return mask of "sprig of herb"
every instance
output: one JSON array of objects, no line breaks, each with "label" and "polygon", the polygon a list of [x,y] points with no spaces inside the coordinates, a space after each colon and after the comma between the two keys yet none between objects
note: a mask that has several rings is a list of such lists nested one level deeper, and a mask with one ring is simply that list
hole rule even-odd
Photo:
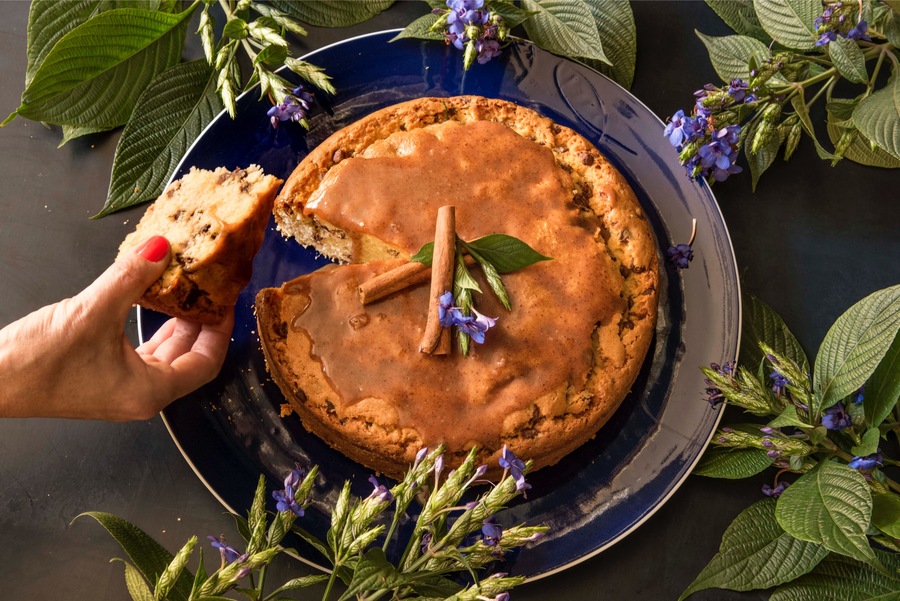
[{"label": "sprig of herb", "polygon": [[[708,50],[711,62],[726,86],[706,85],[696,93],[695,107],[686,114],[682,109],[672,116],[665,131],[690,176],[719,182],[742,170],[736,163],[741,148],[747,157],[754,191],[761,176],[774,162],[782,147],[784,160],[790,159],[804,134],[812,139],[819,156],[836,164],[844,158],[866,165],[887,168],[900,168],[900,107],[895,100],[900,94],[900,9],[893,3],[876,0],[822,4],[820,0],[706,0],[737,35],[715,37],[697,33]],[[810,108],[824,98],[827,117],[826,128],[833,150],[829,151],[818,141]],[[851,86],[837,86],[844,81]]]},{"label": "sprig of herb", "polygon": [[[441,300],[442,318],[442,326],[457,326],[457,341],[461,354],[468,355],[470,339],[482,344],[484,331],[493,326],[495,320],[482,315],[475,310],[473,293],[482,293],[481,287],[469,270],[464,259],[464,251],[472,256],[482,269],[487,283],[502,305],[510,312],[512,306],[508,291],[502,281],[501,274],[506,274],[552,258],[540,254],[520,239],[504,234],[491,234],[469,242],[456,237],[456,257],[452,296]],[[432,264],[434,242],[428,242],[409,259],[428,266]]]},{"label": "sprig of herb", "polygon": [[[500,463],[504,474],[495,484],[483,479],[488,466],[476,466],[474,448],[460,467],[445,475],[441,448],[430,452],[422,449],[404,478],[390,489],[371,476],[373,491],[365,498],[353,497],[347,481],[330,512],[332,522],[323,542],[300,526],[319,475],[317,467],[307,473],[298,466],[285,478],[284,489],[271,494],[278,503],[274,513],[265,510],[265,477],[260,477],[248,516],[234,516],[246,550],[242,552],[228,544],[223,537],[207,536],[221,558],[217,570],[207,574],[201,553],[194,575],[187,568],[198,540],[194,536],[173,556],[139,528],[114,515],[96,512],[82,514],[96,519],[119,543],[132,561],[124,561],[126,586],[133,601],[223,599],[225,593],[235,593],[254,601],[278,599],[282,593],[325,582],[323,601],[334,598],[373,601],[380,598],[446,598],[497,601],[508,598],[507,591],[525,579],[487,570],[508,552],[543,537],[546,526],[500,525],[493,516],[529,487],[523,478],[530,466],[504,447]],[[266,568],[277,555],[284,552],[283,539],[291,532],[311,544],[331,567],[328,574],[299,577],[267,590]],[[393,548],[402,542],[396,534],[411,505],[424,495],[419,515],[402,548]],[[466,501],[477,488],[483,491],[473,500]],[[338,596],[335,587],[340,580],[344,590]]]},{"label": "sprig of herb", "polygon": [[900,485],[887,471],[900,463],[887,455],[900,433],[900,285],[873,293],[847,310],[826,333],[812,369],[803,350],[778,314],[757,298],[746,298],[740,362],[706,367],[708,401],[717,407],[725,402],[767,422],[729,424],[718,429],[695,474],[730,479],[751,477],[771,467],[775,470],[772,483],[762,486],[766,498],[741,513],[725,533],[719,552],[680,598],[706,588],[749,590],[776,587],[772,599],[821,599],[821,586],[833,586],[832,573],[841,570],[840,591],[831,592],[847,599],[876,590],[885,598],[900,597]]}]

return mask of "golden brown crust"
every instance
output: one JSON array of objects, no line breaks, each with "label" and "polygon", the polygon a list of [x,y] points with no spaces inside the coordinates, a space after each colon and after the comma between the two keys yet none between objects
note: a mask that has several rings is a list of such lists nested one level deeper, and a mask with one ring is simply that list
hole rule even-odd
[{"label": "golden brown crust", "polygon": [[[625,398],[639,371],[654,334],[657,312],[658,267],[655,240],[639,202],[623,177],[594,146],[577,133],[523,107],[501,100],[465,96],[449,98],[424,98],[392,106],[372,114],[331,136],[310,153],[290,176],[274,204],[275,219],[281,232],[342,261],[360,262],[406,255],[388,241],[370,240],[363,244],[351,244],[349,234],[302,212],[305,204],[330,169],[342,160],[357,155],[395,132],[411,130],[450,120],[466,123],[482,119],[504,123],[518,134],[552,150],[558,165],[569,174],[575,187],[572,200],[586,214],[596,216],[602,224],[595,241],[609,253],[623,278],[623,311],[610,322],[596,328],[593,335],[594,365],[583,387],[560,388],[535,400],[527,409],[509,415],[502,424],[498,448],[482,448],[479,460],[495,462],[504,443],[519,455],[534,460],[535,469],[553,464],[594,436]],[[398,425],[387,404],[372,398],[350,406],[340,415],[331,400],[336,394],[313,359],[302,369],[291,368],[290,356],[309,357],[309,340],[304,336],[288,336],[282,309],[284,288],[263,290],[257,298],[257,315],[260,335],[271,374],[301,418],[305,426],[342,453],[374,469],[392,476],[400,476],[423,444],[414,428]],[[450,449],[451,458],[464,456],[466,449]]]},{"label": "golden brown crust", "polygon": [[135,231],[128,235],[120,247],[119,254],[123,253],[154,235],[164,235],[172,246],[170,263],[161,277],[142,296],[138,303],[143,307],[199,323],[212,324],[220,322],[252,277],[252,262],[262,243],[276,193],[282,181],[274,176],[265,175],[258,166],[252,165],[246,169],[227,170],[221,167],[212,172],[193,168],[182,178],[172,183],[146,211]]}]

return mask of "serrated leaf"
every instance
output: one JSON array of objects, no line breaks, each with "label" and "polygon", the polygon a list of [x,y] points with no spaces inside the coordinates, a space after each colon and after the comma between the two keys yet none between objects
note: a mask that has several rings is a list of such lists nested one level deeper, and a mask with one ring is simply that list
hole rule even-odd
[{"label": "serrated leaf", "polygon": [[416,261],[430,267],[433,261],[433,256],[434,242],[427,242],[415,254],[410,257],[410,261]]},{"label": "serrated leaf", "polygon": [[862,437],[859,445],[856,445],[851,448],[851,454],[855,456],[867,456],[876,453],[878,450],[880,439],[880,430],[876,427],[871,427],[866,431]]},{"label": "serrated leaf", "polygon": [[783,320],[770,306],[760,299],[752,295],[746,294],[743,299],[743,321],[739,364],[754,367],[760,365],[765,357],[758,343],[764,343],[776,352],[796,362],[804,372],[809,372],[809,362],[803,349]]},{"label": "serrated leaf", "polygon": [[768,44],[770,38],[761,25],[755,11],[752,0],[706,0],[706,4],[711,7],[722,20],[737,33],[755,38]]},{"label": "serrated leaf", "polygon": [[752,37],[736,35],[718,37],[705,35],[695,29],[695,33],[704,44],[709,54],[710,60],[716,72],[723,81],[728,82],[735,78],[747,79],[751,70],[749,66],[751,60],[756,60],[758,64],[764,62],[770,55],[768,47],[760,41]]},{"label": "serrated leaf", "polygon": [[886,572],[878,571],[867,565],[839,555],[831,555],[823,560],[809,573],[792,582],[782,585],[770,596],[769,601],[896,601],[900,595],[900,580],[896,575],[900,567],[900,556],[876,550],[875,555],[879,561],[887,567]]},{"label": "serrated leaf", "polygon": [[895,493],[878,493],[873,495],[873,503],[872,524],[886,534],[896,539],[900,539],[900,496]]},{"label": "serrated leaf", "polygon": [[[878,147],[873,150],[864,136],[858,135],[844,152],[844,158],[864,165],[882,168],[900,168],[900,158],[895,157]],[[836,144],[844,132],[846,128],[831,122],[830,117],[826,125],[828,134],[832,144]]]},{"label": "serrated leaf", "polygon": [[314,575],[294,578],[288,581],[267,595],[267,598],[274,598],[274,596],[288,590],[296,590],[329,580],[329,576],[324,574]]},{"label": "serrated leaf", "polygon": [[885,87],[875,92],[860,102],[853,112],[853,120],[856,126],[865,136],[894,157],[900,159],[900,75],[894,75]]},{"label": "serrated leaf", "polygon": [[828,51],[833,64],[840,74],[849,81],[856,83],[867,83],[869,78],[865,63],[865,58],[862,51],[855,40],[839,36],[828,45]]},{"label": "serrated leaf", "polygon": [[203,59],[179,64],[158,75],[139,98],[133,117],[126,126],[118,143],[113,164],[108,198],[98,216],[102,216],[158,197],[186,151],[206,126],[224,107],[216,91],[216,74]]},{"label": "serrated leaf", "polygon": [[866,537],[872,514],[872,498],[867,482],[861,474],[845,465],[825,460],[813,470],[803,475],[783,492],[777,503],[775,515],[781,527],[789,534],[798,539],[820,544],[829,550],[863,561],[875,563],[875,557]]},{"label": "serrated leaf", "polygon": [[835,158],[833,154],[824,149],[819,142],[816,136],[814,127],[812,123],[803,93],[799,93],[791,98],[791,103],[796,113],[805,132],[813,139],[816,151],[819,157],[826,160],[831,160]]},{"label": "serrated leaf", "polygon": [[522,0],[522,8],[536,13],[523,24],[530,40],[538,46],[553,53],[572,58],[582,58],[598,60],[610,64],[603,50],[597,27],[591,12],[584,0]]},{"label": "serrated leaf", "polygon": [[828,331],[818,351],[813,372],[813,387],[819,409],[825,409],[857,389],[870,377],[891,346],[900,326],[900,285],[878,291],[861,300],[841,315]]},{"label": "serrated leaf", "polygon": [[379,548],[373,548],[366,552],[356,566],[351,582],[344,596],[348,598],[354,595],[361,595],[361,593],[394,588],[403,585],[416,575],[405,575],[399,572],[387,559],[383,550]]},{"label": "serrated leaf", "polygon": [[294,0],[270,0],[269,4],[285,14],[311,25],[319,27],[346,27],[364,22],[385,10],[393,4],[395,0],[318,0],[314,2],[298,2]]},{"label": "serrated leaf", "polygon": [[63,137],[57,148],[60,148],[67,143],[77,138],[87,135],[109,131],[110,128],[85,127],[74,125],[61,125]]},{"label": "serrated leaf", "polygon": [[774,459],[768,456],[766,450],[756,449],[735,449],[720,447],[709,447],[694,469],[692,473],[696,475],[714,478],[733,479],[746,478],[758,474],[773,464]]},{"label": "serrated leaf", "polygon": [[[104,527],[117,542],[131,559],[134,565],[148,582],[156,582],[160,576],[175,557],[165,549],[151,537],[129,522],[112,514],[101,512],[87,512],[76,516],[76,520],[83,516],[88,516],[93,518]],[[185,569],[178,577],[169,593],[169,597],[174,601],[186,601],[190,595],[193,576]]]},{"label": "serrated leaf", "polygon": [[194,7],[176,15],[138,9],[117,9],[96,15],[64,35],[46,56],[23,93],[21,105],[6,121],[17,114],[30,119],[60,124],[109,129],[126,123],[140,95],[157,74],[178,62],[183,44],[188,20]]},{"label": "serrated leaf", "polygon": [[773,428],[792,427],[802,427],[809,428],[810,424],[805,423],[798,415],[796,407],[793,405],[787,405],[783,411],[776,417],[768,423],[768,426]]},{"label": "serrated leaf", "polygon": [[57,41],[70,31],[88,19],[97,8],[100,0],[79,0],[64,2],[57,0],[35,0],[30,4],[27,32],[27,53],[26,88],[31,81],[38,68]]},{"label": "serrated leaf", "polygon": [[814,22],[815,18],[821,15],[823,9],[820,0],[754,0],[754,9],[764,30],[770,35],[772,39],[788,48],[798,50],[812,50],[816,48],[817,35],[815,29]]},{"label": "serrated leaf", "polygon": [[[533,12],[520,8],[511,2],[502,0],[490,2],[490,11],[500,16],[503,20],[506,27],[513,28],[520,25],[534,14]],[[446,3],[440,3],[441,8],[446,7]],[[588,0],[589,4],[594,0]]]},{"label": "serrated leaf", "polygon": [[418,18],[408,25],[400,32],[396,36],[390,40],[392,42],[396,40],[405,38],[420,39],[439,41],[444,40],[444,34],[430,29],[438,19],[438,15],[430,13]]},{"label": "serrated leaf", "polygon": [[900,396],[900,333],[899,331],[887,352],[866,385],[863,401],[866,423],[873,427],[880,425],[887,417],[896,405]]},{"label": "serrated leaf", "polygon": [[721,588],[739,591],[769,588],[792,580],[809,572],[829,553],[822,545],[798,540],[785,533],[775,520],[776,502],[770,499],[764,499],[755,503],[739,514],[725,532],[719,551],[690,586],[682,593],[680,600],[697,591],[709,588]]},{"label": "serrated leaf", "polygon": [[116,558],[115,561],[121,561],[125,567],[125,574],[124,572],[126,586],[132,601],[154,601],[154,596],[147,583],[144,579],[139,570],[130,563],[121,559]]},{"label": "serrated leaf", "polygon": [[466,243],[466,244],[477,251],[483,258],[493,264],[499,273],[503,274],[527,267],[538,262],[553,259],[537,252],[526,243],[512,236],[501,234],[491,234]]},{"label": "serrated leaf", "polygon": [[630,3],[617,0],[587,0],[586,3],[594,18],[603,51],[613,65],[597,60],[585,59],[586,64],[611,78],[624,88],[629,89],[633,82],[636,63],[637,39],[634,18]]}]

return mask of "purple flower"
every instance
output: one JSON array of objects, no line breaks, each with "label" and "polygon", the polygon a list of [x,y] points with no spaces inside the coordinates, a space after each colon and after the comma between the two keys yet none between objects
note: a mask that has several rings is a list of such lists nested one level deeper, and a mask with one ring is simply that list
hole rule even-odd
[{"label": "purple flower", "polygon": [[687,244],[678,244],[670,247],[667,250],[668,258],[677,268],[682,269],[688,268],[690,262],[693,258],[693,252],[691,246]]},{"label": "purple flower", "polygon": [[825,410],[825,414],[822,418],[822,424],[827,429],[837,431],[842,430],[852,425],[851,417],[846,411],[842,403],[838,403]]},{"label": "purple flower", "polygon": [[374,499],[380,502],[389,502],[395,500],[389,489],[384,485],[379,483],[375,476],[371,475],[368,480],[373,485],[374,489],[369,495],[369,499]]},{"label": "purple flower", "polygon": [[728,90],[728,92],[737,103],[753,101],[747,98],[752,96],[753,95],[748,93],[749,85],[748,83],[739,78],[736,78],[731,80]]},{"label": "purple flower", "polygon": [[515,480],[517,491],[521,492],[529,489],[532,487],[525,482],[524,471],[526,467],[525,462],[520,459],[504,445],[498,463],[504,470],[508,470]]},{"label": "purple flower", "polygon": [[848,32],[846,37],[850,39],[857,40],[861,40],[870,41],[870,37],[866,35],[868,30],[868,23],[864,20],[860,20],[857,25]]},{"label": "purple flower", "polygon": [[305,471],[298,464],[284,480],[284,489],[273,491],[272,496],[276,501],[276,507],[278,511],[291,511],[298,517],[302,517],[305,513],[302,506],[295,498],[297,489],[305,475]]},{"label": "purple flower", "polygon": [[210,535],[206,537],[211,541],[212,546],[219,549],[223,562],[230,563],[236,561],[242,555],[238,551],[226,544],[224,535],[216,537]]},{"label": "purple flower", "polygon": [[762,484],[762,493],[766,496],[774,498],[778,498],[782,494],[789,484],[784,481],[779,481],[774,488],[767,484]]},{"label": "purple flower", "polygon": [[862,385],[854,394],[852,400],[853,404],[859,404],[863,402],[864,398],[865,389],[865,385]]},{"label": "purple flower", "polygon": [[780,397],[783,393],[785,389],[790,383],[783,375],[776,371],[774,371],[768,376],[772,381],[772,385],[771,389],[776,395]]},{"label": "purple flower", "polygon": [[882,465],[883,458],[880,452],[865,456],[856,456],[848,463],[849,467],[861,471],[872,471],[877,467]]},{"label": "purple flower", "polygon": [[485,544],[489,546],[497,546],[502,538],[502,527],[494,522],[493,516],[483,522],[482,533]]},{"label": "purple flower", "polygon": [[[707,399],[711,406],[716,407],[725,402],[726,398],[720,389],[716,387],[711,380],[705,378]],[[724,376],[733,377],[735,366],[735,361],[729,361],[721,365],[714,363],[710,363],[710,368],[719,374]]]},{"label": "purple flower", "polygon": [[486,37],[476,41],[476,49],[478,53],[477,60],[478,64],[484,64],[501,54],[500,43],[495,39],[490,39]]},{"label": "purple flower", "polygon": [[822,34],[818,40],[815,45],[819,47],[826,45],[833,41],[837,38],[837,34],[833,31],[827,31]]},{"label": "purple flower", "polygon": [[701,174],[707,177],[711,174],[716,181],[722,182],[730,175],[742,172],[742,168],[734,164],[737,158],[738,135],[740,131],[740,125],[730,125],[719,130],[713,134],[711,142],[700,147],[698,151],[699,163],[702,169]]},{"label": "purple flower", "polygon": [[298,122],[304,121],[314,100],[313,96],[304,89],[302,85],[293,89],[287,96],[282,104],[271,107],[267,113],[270,119],[272,127],[277,129],[279,122],[289,121]]},{"label": "purple flower", "polygon": [[461,316],[460,310],[454,306],[454,299],[451,292],[447,291],[439,297],[439,305],[438,310],[440,323],[442,327],[450,327],[453,323],[453,319],[456,315]]}]

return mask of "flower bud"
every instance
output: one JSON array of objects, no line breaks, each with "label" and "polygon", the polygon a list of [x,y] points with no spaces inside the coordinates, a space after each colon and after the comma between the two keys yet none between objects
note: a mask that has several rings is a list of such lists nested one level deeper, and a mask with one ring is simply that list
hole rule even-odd
[{"label": "flower bud", "polygon": [[834,159],[832,161],[832,167],[843,158],[845,153],[855,139],[858,130],[852,129],[845,129],[835,145]]},{"label": "flower bud", "polygon": [[466,44],[464,53],[463,66],[466,71],[474,63],[477,57],[477,52],[474,41],[471,40]]},{"label": "flower bud", "polygon": [[754,154],[758,153],[763,148],[777,137],[777,128],[772,124],[773,123],[765,120],[761,121],[754,134],[751,144],[750,152]]},{"label": "flower bud", "polygon": [[795,123],[790,129],[787,134],[787,140],[785,145],[784,160],[788,160],[796,149],[802,136],[802,128],[799,123]]},{"label": "flower bud", "polygon": [[776,102],[769,104],[765,106],[762,113],[762,117],[763,121],[770,123],[774,123],[778,121],[780,117],[782,109],[781,105]]}]

